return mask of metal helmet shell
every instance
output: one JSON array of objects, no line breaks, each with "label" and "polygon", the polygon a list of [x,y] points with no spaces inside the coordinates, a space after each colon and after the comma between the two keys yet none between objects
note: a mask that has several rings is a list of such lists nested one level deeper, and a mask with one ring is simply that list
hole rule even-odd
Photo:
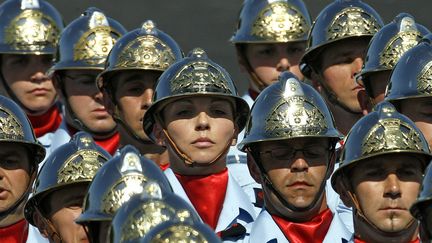
[{"label": "metal helmet shell", "polygon": [[151,229],[160,224],[167,221],[174,222],[200,222],[200,218],[194,209],[185,201],[180,197],[174,194],[169,194],[162,198],[152,198],[145,195],[135,195],[127,202],[123,206],[119,208],[111,223],[111,242],[115,243],[130,242],[137,242],[142,239]]},{"label": "metal helmet shell", "polygon": [[0,5],[0,53],[5,54],[34,54],[38,55],[43,54],[56,54],[59,36],[64,27],[62,18],[59,12],[50,4],[43,0],[7,0]]},{"label": "metal helmet shell", "polygon": [[56,62],[49,72],[51,73],[58,70],[79,69],[86,69],[103,70],[107,56],[114,44],[122,35],[126,33],[126,29],[121,24],[115,20],[106,16],[101,10],[92,7],[87,9],[82,15],[73,21],[65,28],[60,37],[59,48],[59,53]]},{"label": "metal helmet shell", "polygon": [[235,117],[239,131],[243,130],[249,111],[249,105],[238,95],[237,90],[230,76],[226,70],[208,58],[204,50],[197,48],[190,52],[188,56],[170,66],[160,77],[156,86],[153,98],[153,103],[145,114],[143,124],[144,131],[155,143],[155,139],[152,133],[156,120],[157,112],[170,103],[179,98],[198,96],[217,96],[225,98],[232,98],[236,104]]},{"label": "metal helmet shell", "polygon": [[160,197],[165,194],[172,192],[171,186],[161,170],[156,165],[154,162],[140,155],[138,150],[130,144],[121,149],[119,155],[114,157],[103,165],[96,174],[90,186],[85,200],[83,213],[79,217],[76,222],[84,225],[92,221],[110,221],[117,210],[135,194],[146,193],[150,196]]},{"label": "metal helmet shell", "polygon": [[35,135],[31,125],[25,113],[15,102],[8,98],[4,96],[0,95],[0,144],[15,144],[27,147],[30,150],[31,154],[34,159],[32,162],[36,167],[44,158],[46,153],[45,149],[38,141]]},{"label": "metal helmet shell", "polygon": [[311,19],[305,4],[302,0],[278,0],[274,1],[260,0],[246,0],[243,5],[240,14],[236,31],[231,39],[232,43],[281,43],[299,41],[306,41],[311,27]]},{"label": "metal helmet shell", "polygon": [[34,185],[31,198],[28,201],[25,207],[25,216],[28,221],[34,225],[33,218],[33,213],[46,195],[58,189],[66,187],[73,184],[82,184],[89,185],[97,171],[107,160],[111,158],[110,154],[96,144],[91,136],[84,132],[78,132],[73,136],[69,142],[56,149],[45,161],[39,172]]},{"label": "metal helmet shell", "polygon": [[157,226],[150,230],[140,242],[142,243],[153,242],[192,242],[215,243],[219,243],[222,241],[209,226],[203,223],[199,222],[191,222],[167,221]]},{"label": "metal helmet shell", "polygon": [[425,157],[427,161],[425,167],[432,158],[427,141],[421,132],[409,118],[397,112],[395,107],[389,102],[384,101],[375,106],[374,111],[362,118],[353,126],[345,139],[340,161],[340,166],[333,174],[331,180],[333,188],[337,190],[337,185],[342,176],[349,169],[370,158],[386,154],[403,153],[417,154]]},{"label": "metal helmet shell", "polygon": [[321,95],[311,86],[299,80],[295,75],[290,72],[286,71],[279,76],[279,80],[262,91],[252,106],[251,113],[248,119],[246,128],[244,138],[238,146],[239,150],[245,151],[247,147],[254,143],[265,141],[273,141],[303,137],[323,137],[334,138],[335,142],[342,138],[342,134],[335,128],[333,117]]},{"label": "metal helmet shell", "polygon": [[98,86],[101,90],[110,82],[111,77],[116,71],[127,70],[144,70],[165,71],[169,66],[183,57],[183,54],[177,42],[170,36],[157,28],[154,22],[150,20],[148,20],[143,23],[141,27],[130,32],[121,37],[113,47],[106,61],[105,69],[98,77]]},{"label": "metal helmet shell", "polygon": [[420,221],[422,225],[424,225],[423,229],[425,229],[430,237],[432,236],[432,163],[426,170],[425,176],[423,180],[422,187],[419,195],[417,199],[413,204],[410,209],[411,214]]},{"label": "metal helmet shell", "polygon": [[397,62],[404,53],[411,48],[417,45],[423,36],[431,32],[422,25],[416,23],[413,17],[406,13],[400,13],[395,17],[393,21],[381,28],[372,38],[369,44],[364,64],[361,72],[357,79],[362,80],[365,87],[369,94],[371,90],[368,78],[369,75],[375,72],[388,71],[392,70]]},{"label": "metal helmet shell", "polygon": [[425,97],[432,97],[432,85],[431,81],[432,75],[432,34],[428,34],[420,41],[418,45],[407,51],[399,60],[392,72],[387,88],[385,100],[392,102],[399,100],[410,98]]},{"label": "metal helmet shell", "polygon": [[311,60],[316,57],[319,50],[331,43],[353,37],[371,37],[384,25],[382,20],[378,13],[370,6],[360,0],[336,0],[321,11],[312,26],[308,39],[307,47],[305,53],[300,62],[303,74],[307,77],[310,77],[310,68],[305,68],[311,65]]}]

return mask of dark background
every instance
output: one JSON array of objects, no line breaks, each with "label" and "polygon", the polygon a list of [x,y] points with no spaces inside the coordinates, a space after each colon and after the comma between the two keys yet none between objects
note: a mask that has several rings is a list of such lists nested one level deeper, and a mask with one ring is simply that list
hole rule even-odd
[{"label": "dark background", "polygon": [[[234,46],[228,41],[234,31],[236,25],[238,14],[242,4],[243,0],[222,0],[218,1],[188,0],[89,0],[51,0],[50,2],[60,11],[67,23],[79,16],[86,8],[92,6],[100,8],[104,13],[120,22],[129,30],[140,27],[141,23],[148,19],[152,20],[156,23],[157,27],[172,36],[180,45],[186,54],[194,47],[201,47],[206,50],[210,58],[227,69],[235,80],[241,94],[247,87],[246,76],[240,72],[237,63]],[[412,14],[418,22],[432,30],[432,0],[377,0],[371,1],[363,0],[377,10],[387,24],[399,13],[404,12]],[[309,9],[312,18],[316,17],[319,12],[332,0],[304,0]]]}]

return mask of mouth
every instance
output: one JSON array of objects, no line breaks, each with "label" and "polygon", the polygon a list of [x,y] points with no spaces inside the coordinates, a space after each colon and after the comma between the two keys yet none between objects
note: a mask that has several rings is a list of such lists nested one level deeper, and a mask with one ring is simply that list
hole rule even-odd
[{"label": "mouth", "polygon": [[352,89],[353,91],[364,90],[364,87],[362,85],[358,85]]},{"label": "mouth", "polygon": [[0,200],[3,200],[7,198],[7,193],[9,192],[5,189],[0,187]]},{"label": "mouth", "polygon": [[28,93],[37,94],[45,94],[45,93],[49,92],[49,90],[45,88],[36,88],[32,90]]},{"label": "mouth", "polygon": [[288,185],[288,187],[308,187],[313,186],[305,181],[296,181]]},{"label": "mouth", "polygon": [[207,148],[213,146],[215,143],[210,139],[206,137],[201,137],[197,139],[192,142],[193,145],[200,148]]}]

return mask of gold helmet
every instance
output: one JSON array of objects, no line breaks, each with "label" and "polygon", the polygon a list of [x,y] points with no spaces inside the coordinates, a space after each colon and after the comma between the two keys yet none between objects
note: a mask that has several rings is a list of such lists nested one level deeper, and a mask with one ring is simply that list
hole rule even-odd
[{"label": "gold helmet", "polygon": [[198,221],[194,222],[190,222],[182,221],[184,222],[174,221],[167,221],[155,227],[149,231],[147,235],[139,242],[144,243],[148,242],[157,243],[174,242],[189,243],[194,243],[198,242],[203,243],[218,243],[222,242],[221,240],[209,226],[205,224]]},{"label": "gold helmet", "polygon": [[97,171],[107,160],[111,158],[110,154],[96,144],[90,135],[84,132],[78,132],[73,136],[69,142],[59,147],[47,158],[39,172],[34,185],[32,196],[25,205],[25,216],[28,222],[34,225],[33,216],[36,210],[41,210],[40,205],[43,201],[45,196],[59,189],[74,185],[80,184],[89,185]]},{"label": "gold helmet", "polygon": [[118,210],[111,223],[111,230],[110,237],[113,243],[132,242],[137,242],[143,239],[147,233],[155,227],[165,222],[200,222],[200,218],[194,209],[185,201],[180,197],[174,194],[169,194],[162,198],[152,198],[142,194],[133,197]]},{"label": "gold helmet", "polygon": [[417,154],[423,157],[425,162],[424,167],[426,167],[432,157],[428,144],[422,133],[409,118],[397,112],[394,106],[390,102],[383,101],[376,106],[373,112],[362,118],[353,126],[344,141],[344,147],[341,155],[339,168],[334,173],[331,179],[333,188],[337,191],[338,189],[337,185],[347,179],[348,171],[355,166],[370,158],[386,154],[403,153]]},{"label": "gold helmet", "polygon": [[74,69],[86,69],[103,70],[106,59],[111,49],[116,42],[126,31],[126,30],[120,23],[113,19],[108,17],[100,10],[92,7],[87,9],[82,15],[73,21],[65,28],[60,37],[59,50],[57,61],[49,71],[51,74],[56,71]]},{"label": "gold helmet", "polygon": [[96,174],[90,186],[85,199],[83,207],[83,212],[75,222],[87,226],[91,237],[97,238],[97,232],[94,232],[96,225],[101,222],[110,222],[116,211],[135,194],[145,193],[150,197],[161,197],[166,194],[172,192],[171,186],[161,170],[156,165],[154,162],[140,155],[139,151],[131,145],[127,145],[120,150],[119,154],[108,161],[102,166]]},{"label": "gold helmet", "polygon": [[428,34],[420,41],[418,45],[407,51],[399,60],[395,66],[391,75],[387,88],[385,100],[395,103],[400,100],[412,98],[428,97],[432,97],[432,85],[431,81],[432,73],[432,34]]},{"label": "gold helmet", "polygon": [[405,12],[397,15],[393,21],[386,25],[376,33],[369,43],[364,65],[360,74],[356,78],[365,88],[368,94],[371,95],[372,93],[369,75],[376,72],[392,70],[403,54],[411,48],[417,45],[423,36],[428,34],[429,30],[422,25],[416,23],[413,17]]},{"label": "gold helmet", "polygon": [[145,114],[143,124],[144,130],[149,137],[155,142],[155,138],[153,135],[153,127],[156,122],[157,113],[168,104],[181,97],[202,96],[216,96],[228,98],[232,98],[235,102],[235,120],[238,126],[239,131],[243,130],[249,111],[249,105],[238,95],[237,90],[230,76],[226,70],[208,58],[204,50],[197,48],[190,52],[188,56],[169,67],[160,77],[156,86],[152,104]]},{"label": "gold helmet", "polygon": [[322,10],[314,22],[310,31],[306,51],[300,62],[301,70],[306,77],[310,78],[310,73],[313,67],[313,61],[318,55],[322,48],[334,42],[354,37],[366,37],[371,38],[383,25],[383,21],[377,12],[370,6],[360,0],[335,0],[335,1]]},{"label": "gold helmet", "polygon": [[38,55],[43,54],[56,54],[57,47],[59,36],[64,27],[62,18],[59,12],[50,4],[43,0],[7,0],[0,5],[0,53],[7,54],[34,54]]},{"label": "gold helmet", "polygon": [[306,41],[309,30],[311,26],[311,19],[307,9],[302,0],[279,0],[275,1],[255,0],[246,0],[241,10],[236,31],[231,39],[232,43],[274,43],[283,42]]},{"label": "gold helmet", "polygon": [[[113,47],[106,61],[105,69],[98,77],[98,87],[102,90],[111,85],[107,84],[116,80],[111,80],[111,78],[115,72],[125,70],[144,70],[165,71],[169,66],[183,57],[183,54],[179,46],[174,39],[162,31],[158,29],[153,21],[147,20],[142,24],[141,28],[136,29],[128,33],[118,40],[118,41]],[[109,88],[107,93],[112,93]]]},{"label": "gold helmet", "polygon": [[273,141],[304,137],[324,137],[331,138],[336,143],[343,135],[335,128],[333,116],[319,93],[311,86],[301,81],[292,73],[285,71],[279,76],[279,80],[275,83],[263,90],[256,100],[251,110],[251,113],[248,119],[244,137],[238,146],[239,150],[244,151],[252,144],[265,141]]}]

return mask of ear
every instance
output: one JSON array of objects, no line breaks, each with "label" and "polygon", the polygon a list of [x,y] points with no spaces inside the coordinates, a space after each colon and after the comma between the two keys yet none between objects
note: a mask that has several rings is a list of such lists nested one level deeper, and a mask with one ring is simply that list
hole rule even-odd
[{"label": "ear", "polygon": [[321,77],[316,71],[312,70],[311,73],[311,80],[310,80],[312,85],[318,92],[322,93],[322,90],[323,88],[320,82],[318,81],[322,78]]},{"label": "ear", "polygon": [[262,184],[261,172],[260,171],[256,163],[256,162],[253,157],[250,153],[251,152],[247,152],[247,163],[249,171],[249,172],[252,177],[258,184]]},{"label": "ear", "polygon": [[41,217],[43,217],[38,213],[34,213],[33,216],[33,220],[40,233],[43,237],[48,239],[49,235],[46,228],[47,224],[45,223],[44,222]]},{"label": "ear", "polygon": [[235,146],[237,144],[238,138],[239,130],[237,125],[236,124],[233,132],[232,140],[231,145],[231,146]]},{"label": "ear", "polygon": [[153,128],[153,133],[156,139],[156,144],[160,146],[166,146],[165,141],[165,134],[164,134],[162,126],[158,123],[156,123]]},{"label": "ear", "polygon": [[347,207],[353,207],[355,206],[354,203],[349,195],[349,193],[350,189],[348,188],[347,187],[343,181],[338,181],[341,182],[337,184],[336,187],[338,193],[340,197],[340,198]]}]

